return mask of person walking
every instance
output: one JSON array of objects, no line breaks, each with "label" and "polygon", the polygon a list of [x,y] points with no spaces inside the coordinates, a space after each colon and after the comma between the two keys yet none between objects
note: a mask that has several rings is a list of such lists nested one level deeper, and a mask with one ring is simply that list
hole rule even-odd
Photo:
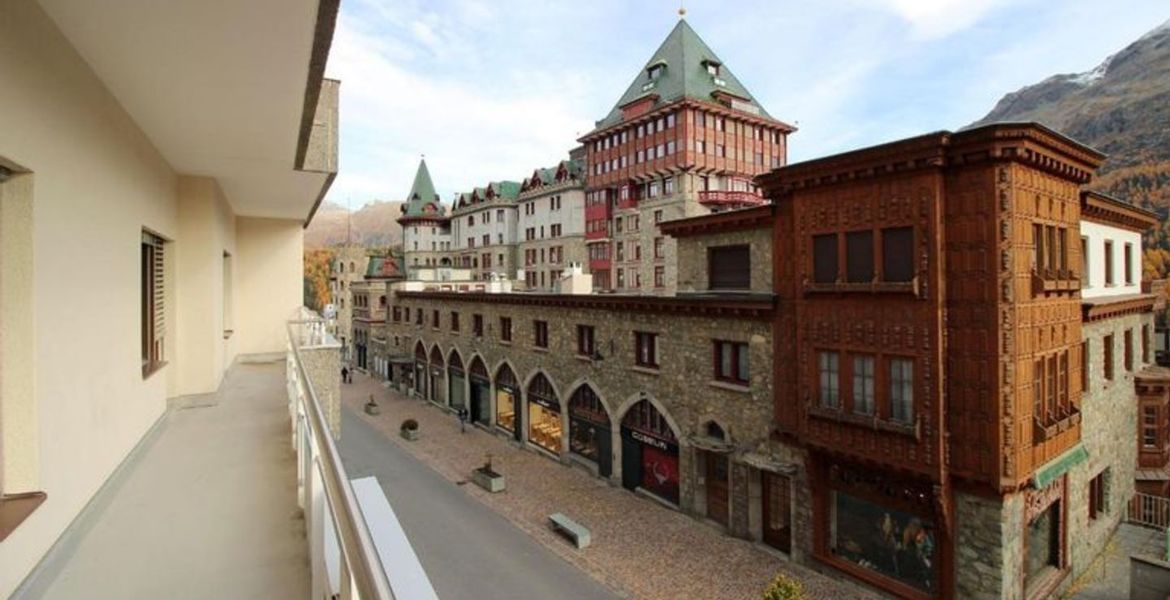
[{"label": "person walking", "polygon": [[341,373],[342,383],[350,383],[350,374],[349,370],[346,366],[342,366]]}]

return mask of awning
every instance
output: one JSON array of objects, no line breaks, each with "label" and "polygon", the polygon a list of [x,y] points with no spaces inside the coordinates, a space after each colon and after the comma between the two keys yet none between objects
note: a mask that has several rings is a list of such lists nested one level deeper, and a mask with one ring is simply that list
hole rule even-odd
[{"label": "awning", "polygon": [[1035,489],[1042,489],[1088,458],[1088,453],[1083,444],[1079,443],[1074,447],[1037,469],[1034,477]]},{"label": "awning", "polygon": [[411,364],[415,362],[415,357],[407,355],[403,355],[401,356],[394,356],[388,357],[388,361],[392,364]]},{"label": "awning", "polygon": [[761,470],[786,475],[794,475],[798,469],[797,465],[776,460],[770,456],[750,452],[742,454],[740,458],[744,463]]}]

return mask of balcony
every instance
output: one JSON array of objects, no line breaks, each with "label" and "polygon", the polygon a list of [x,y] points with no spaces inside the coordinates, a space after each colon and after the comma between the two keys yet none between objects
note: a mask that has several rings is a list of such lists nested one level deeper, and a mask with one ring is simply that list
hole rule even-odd
[{"label": "balcony", "polygon": [[1033,294],[1080,291],[1081,287],[1081,281],[1071,270],[1065,269],[1033,268],[1032,273]]},{"label": "balcony", "polygon": [[766,199],[754,192],[742,191],[720,191],[711,190],[699,192],[699,203],[717,212],[761,205],[767,203]]}]

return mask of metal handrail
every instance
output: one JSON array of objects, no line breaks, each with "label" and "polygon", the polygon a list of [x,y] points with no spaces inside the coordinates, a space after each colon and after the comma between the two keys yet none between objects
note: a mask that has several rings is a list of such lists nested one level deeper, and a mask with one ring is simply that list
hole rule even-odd
[{"label": "metal handrail", "polygon": [[293,325],[324,324],[324,319],[297,319],[286,322],[286,328],[299,376],[304,383],[307,400],[306,412],[311,422],[312,435],[321,452],[324,490],[333,513],[340,547],[346,559],[346,564],[359,597],[365,599],[392,600],[394,596],[378,554],[340,458],[340,454],[326,424],[325,418],[311,380],[305,371],[297,339],[293,333]]}]

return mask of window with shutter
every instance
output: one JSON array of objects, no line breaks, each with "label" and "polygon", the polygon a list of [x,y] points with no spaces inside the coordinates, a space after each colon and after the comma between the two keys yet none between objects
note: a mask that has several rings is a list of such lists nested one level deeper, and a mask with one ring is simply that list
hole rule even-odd
[{"label": "window with shutter", "polygon": [[887,228],[882,230],[883,274],[883,280],[887,282],[908,282],[914,279],[913,227],[901,227],[899,228]]},{"label": "window with shutter", "polygon": [[837,282],[838,266],[838,259],[837,236],[833,234],[813,236],[813,269],[814,281],[818,283],[833,283]]},{"label": "window with shutter", "polygon": [[873,232],[868,230],[846,233],[846,278],[849,283],[869,283],[873,280],[874,272],[873,247]]},{"label": "window with shutter", "polygon": [[750,249],[745,245],[708,248],[709,268],[709,288],[713,290],[725,289],[736,290],[745,290],[750,289]]},{"label": "window with shutter", "polygon": [[163,350],[165,334],[165,286],[165,240],[159,236],[144,230],[141,239],[141,259],[142,309],[141,330],[142,370],[144,378],[165,364]]}]

